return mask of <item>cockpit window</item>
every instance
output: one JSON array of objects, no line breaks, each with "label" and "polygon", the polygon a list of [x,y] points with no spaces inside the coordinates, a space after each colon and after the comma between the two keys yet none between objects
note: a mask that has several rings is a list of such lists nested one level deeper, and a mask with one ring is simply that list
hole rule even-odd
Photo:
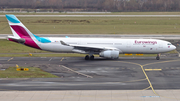
[{"label": "cockpit window", "polygon": [[169,45],[173,45],[170,43],[166,44]]}]

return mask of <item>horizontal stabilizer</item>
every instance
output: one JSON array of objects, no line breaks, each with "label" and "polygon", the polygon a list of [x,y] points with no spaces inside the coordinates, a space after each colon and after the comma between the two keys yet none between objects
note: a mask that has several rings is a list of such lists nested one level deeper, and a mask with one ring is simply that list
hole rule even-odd
[{"label": "horizontal stabilizer", "polygon": [[25,39],[21,38],[19,38],[12,36],[8,36],[8,38],[7,36],[8,40],[10,40],[20,43],[24,44],[25,43]]}]

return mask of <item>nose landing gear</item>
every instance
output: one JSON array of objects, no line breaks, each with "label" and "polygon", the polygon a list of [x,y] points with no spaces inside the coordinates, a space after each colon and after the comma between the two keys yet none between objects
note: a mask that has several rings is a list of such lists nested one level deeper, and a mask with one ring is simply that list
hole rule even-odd
[{"label": "nose landing gear", "polygon": [[160,60],[160,54],[157,54],[156,60]]}]

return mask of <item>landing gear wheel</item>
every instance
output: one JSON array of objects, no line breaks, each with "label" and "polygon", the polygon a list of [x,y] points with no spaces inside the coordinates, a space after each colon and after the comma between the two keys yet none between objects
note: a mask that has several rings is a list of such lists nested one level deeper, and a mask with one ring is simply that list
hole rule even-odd
[{"label": "landing gear wheel", "polygon": [[89,60],[89,55],[86,55],[85,58],[85,60]]},{"label": "landing gear wheel", "polygon": [[160,54],[157,54],[156,60],[160,60]]},{"label": "landing gear wheel", "polygon": [[94,56],[92,56],[94,55],[90,56],[90,60],[94,60]]},{"label": "landing gear wheel", "polygon": [[159,60],[161,58],[158,56],[157,55],[156,60]]}]

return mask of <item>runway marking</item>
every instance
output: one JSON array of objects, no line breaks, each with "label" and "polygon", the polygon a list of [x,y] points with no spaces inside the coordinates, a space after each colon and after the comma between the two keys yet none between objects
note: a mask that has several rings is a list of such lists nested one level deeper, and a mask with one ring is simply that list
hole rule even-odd
[{"label": "runway marking", "polygon": [[84,76],[91,78],[93,78],[93,77],[79,72],[73,70],[63,65],[60,65],[63,67],[71,71]]},{"label": "runway marking", "polygon": [[150,63],[142,65],[143,66],[145,66],[155,64],[162,63],[171,62],[180,61],[180,59],[176,60],[164,61],[158,62]]},{"label": "runway marking", "polygon": [[151,89],[152,89],[153,93],[157,95],[158,95],[155,91],[146,73],[143,67],[143,65],[136,63],[123,61],[117,61],[120,62],[125,63],[134,64],[140,66],[149,84]]},{"label": "runway marking", "polygon": [[59,61],[63,61],[64,57],[63,58]]},{"label": "runway marking", "polygon": [[148,87],[142,90],[147,90],[152,87],[149,87],[151,86]]},{"label": "runway marking", "polygon": [[53,59],[51,58],[49,61],[51,61]]},{"label": "runway marking", "polygon": [[146,78],[148,81],[151,88],[154,93],[154,94],[158,95],[155,91],[147,75],[142,65],[140,65],[143,72],[146,77]]},{"label": "runway marking", "polygon": [[[149,63],[142,66],[145,66],[155,64],[162,63],[173,62],[180,61],[180,59],[176,60],[174,60],[164,61],[152,63]],[[173,98],[165,96],[162,96],[156,93],[156,95],[160,96],[165,98],[172,99],[180,100],[180,99]],[[168,69],[168,67],[165,68]],[[170,68],[169,67],[169,69],[170,69]]]},{"label": "runway marking", "polygon": [[163,69],[145,69],[145,71],[161,71]]},{"label": "runway marking", "polygon": [[13,58],[13,57],[8,60],[9,61],[13,59]]},{"label": "runway marking", "polygon": [[[133,64],[141,66],[141,68],[143,72],[146,77],[147,81],[148,81],[150,86],[148,86],[152,89],[153,93],[157,95],[158,96],[171,99],[175,99],[175,98],[168,97],[164,96],[161,96],[155,92],[155,91],[147,75],[144,68],[142,67],[149,65],[161,63],[173,62],[180,61],[180,59],[176,60],[164,61],[159,62],[151,63],[150,63],[142,65],[137,63],[130,62],[118,61],[119,62],[126,63]],[[168,67],[165,68],[168,69]],[[178,99],[176,99],[176,100],[177,100]]]}]

